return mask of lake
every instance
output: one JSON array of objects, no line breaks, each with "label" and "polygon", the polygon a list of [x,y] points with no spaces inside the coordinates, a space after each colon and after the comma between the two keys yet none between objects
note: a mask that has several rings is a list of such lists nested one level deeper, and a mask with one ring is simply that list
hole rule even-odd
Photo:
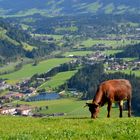
[{"label": "lake", "polygon": [[53,100],[60,99],[60,95],[57,93],[48,93],[44,92],[46,93],[39,93],[38,95],[30,97],[27,99],[25,100],[27,101],[31,102],[29,101],[34,101],[47,100]]}]

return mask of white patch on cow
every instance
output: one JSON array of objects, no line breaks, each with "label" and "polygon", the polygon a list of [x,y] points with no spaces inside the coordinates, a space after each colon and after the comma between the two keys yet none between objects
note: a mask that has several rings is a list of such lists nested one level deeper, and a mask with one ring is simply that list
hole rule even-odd
[{"label": "white patch on cow", "polygon": [[121,100],[120,103],[121,106],[123,106],[123,100]]}]

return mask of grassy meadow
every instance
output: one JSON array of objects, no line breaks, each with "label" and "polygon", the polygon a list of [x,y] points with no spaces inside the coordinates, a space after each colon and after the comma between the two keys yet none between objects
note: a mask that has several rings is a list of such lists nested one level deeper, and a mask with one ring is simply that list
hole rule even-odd
[{"label": "grassy meadow", "polygon": [[34,37],[42,37],[40,36],[47,37],[51,37],[55,39],[56,41],[60,41],[63,37],[63,35],[59,35],[49,34],[30,34]]},{"label": "grassy meadow", "polygon": [[1,68],[0,66],[0,73],[11,72],[15,70],[16,65],[19,65],[21,62],[23,65],[28,63],[28,64],[32,62],[32,59],[24,58],[23,57],[22,61],[20,60],[15,61],[17,62],[11,62],[2,66]]},{"label": "grassy meadow", "polygon": [[63,55],[63,56],[68,57],[71,55],[76,56],[86,56],[88,54],[92,54],[94,52],[92,51],[73,51],[69,52],[65,52]]},{"label": "grassy meadow", "polygon": [[51,90],[56,89],[61,85],[62,85],[69,79],[78,71],[76,70],[74,71],[61,72],[52,77],[51,79],[44,83],[39,87],[38,88],[38,89],[42,89]]},{"label": "grassy meadow", "polygon": [[91,39],[88,39],[82,42],[82,46],[83,45],[86,47],[92,47],[93,45],[100,44],[105,44],[107,46],[111,46],[115,48],[115,47],[120,46],[124,46],[130,44],[134,44],[136,42],[140,42],[138,40],[134,42],[134,41],[129,40],[121,41],[123,40],[118,41],[114,40],[98,40],[94,39],[96,40],[89,38]]},{"label": "grassy meadow", "polygon": [[[30,102],[20,101],[16,101],[12,103],[15,104],[26,104],[31,106],[32,107],[42,107],[42,108],[38,113],[44,114],[57,113],[65,113],[67,117],[90,117],[90,112],[88,111],[88,107],[84,107],[87,101],[86,101],[80,100],[73,98],[64,98],[57,100],[52,100],[38,101]],[[106,118],[107,114],[107,106],[105,106],[100,109],[99,118]],[[111,117],[115,118],[119,116],[119,109],[113,106],[112,110],[111,111]],[[124,111],[123,114],[124,117],[127,117],[127,111]],[[47,106],[48,106],[48,109],[44,108]],[[88,102],[92,102],[90,101],[88,101]]]},{"label": "grassy meadow", "polygon": [[95,120],[91,119],[88,117],[64,117],[44,118],[40,118],[22,117],[0,116],[0,139],[5,140],[76,140],[80,139],[87,140],[127,140],[139,140],[140,138],[140,119],[138,118],[107,118],[99,118]]},{"label": "grassy meadow", "polygon": [[[38,113],[44,113],[46,114],[51,113],[65,113],[65,116],[59,117],[53,117],[45,118],[47,117],[39,118],[28,117],[6,116],[0,116],[0,139],[5,140],[42,140],[54,140],[52,139],[59,140],[75,140],[79,139],[88,140],[114,140],[112,139],[121,140],[140,140],[140,118],[136,117],[128,118],[126,110],[123,112],[124,116],[123,118],[119,118],[119,109],[113,107],[111,111],[111,118],[106,118],[107,112],[106,106],[102,107],[100,111],[98,119],[90,119],[90,113],[87,107],[84,108],[86,101],[76,100],[78,99],[72,99],[64,99],[48,101],[27,102],[23,102],[19,101],[18,103],[23,104],[28,104],[33,107],[37,106],[39,107],[48,106],[48,110],[45,112],[45,110],[40,110],[42,111]],[[92,101],[87,101],[90,102]]]},{"label": "grassy meadow", "polygon": [[56,32],[63,31],[69,31],[73,32],[78,30],[79,29],[75,26],[71,27],[60,27],[55,29]]},{"label": "grassy meadow", "polygon": [[69,58],[62,58],[58,59],[52,58],[54,59],[50,59],[39,62],[40,63],[36,66],[34,66],[31,64],[24,65],[20,70],[9,74],[3,75],[0,76],[0,78],[4,78],[8,79],[8,82],[11,83],[16,83],[14,82],[19,81],[30,77],[33,76],[33,75],[38,73],[39,74],[46,72],[54,67],[58,66],[58,65],[71,61],[69,60],[73,60]]},{"label": "grassy meadow", "polygon": [[121,72],[127,74],[135,74],[135,76],[140,77],[140,71],[138,70],[133,71],[128,69],[124,70],[117,70],[119,71],[115,70],[110,70],[106,71],[106,73],[110,73]]},{"label": "grassy meadow", "polygon": [[85,101],[78,101],[74,99],[68,100],[70,99],[63,99],[61,100],[49,101],[29,102],[27,103],[33,106],[36,105],[45,106],[43,105],[48,105],[50,110],[49,113],[51,113],[51,109],[54,112],[59,110],[59,112],[65,111],[66,112],[66,116],[61,117],[37,118],[27,117],[5,116],[0,116],[0,139],[9,140],[45,140],[76,140],[80,139],[87,140],[114,140],[112,139],[121,140],[127,140],[125,139],[134,140],[132,139],[139,140],[140,138],[140,118],[133,117],[131,118],[126,117],[122,118],[118,118],[118,108],[113,108],[111,114],[111,118],[106,118],[106,107],[103,107],[100,112],[99,118],[95,120],[90,118],[90,114],[88,110],[88,108],[83,108],[83,105],[85,105]]},{"label": "grassy meadow", "polygon": [[122,52],[122,50],[106,50],[102,52],[108,56],[111,55],[114,55],[118,53]]}]

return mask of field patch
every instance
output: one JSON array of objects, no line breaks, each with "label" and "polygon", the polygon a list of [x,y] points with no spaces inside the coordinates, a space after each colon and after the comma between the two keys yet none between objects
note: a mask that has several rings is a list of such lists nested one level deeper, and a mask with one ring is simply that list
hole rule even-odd
[{"label": "field patch", "polygon": [[92,51],[74,51],[70,52],[67,52],[62,55],[66,57],[75,56],[84,56],[88,54],[92,54],[94,52]]},{"label": "field patch", "polygon": [[8,74],[4,75],[1,75],[0,78],[5,78],[9,80],[11,81],[9,82],[14,82],[14,80],[22,80],[30,77],[34,75],[35,74],[40,74],[48,71],[54,67],[55,67],[61,64],[71,61],[73,59],[67,58],[61,58],[57,59],[53,58],[55,59],[50,59],[39,62],[40,63],[36,66],[34,66],[31,64],[24,65],[21,70]]},{"label": "field patch", "polygon": [[49,90],[57,89],[58,87],[62,85],[69,79],[78,71],[76,70],[74,71],[61,72],[54,76],[49,80],[41,85],[38,89],[42,89]]},{"label": "field patch", "polygon": [[[17,101],[12,103],[15,104],[25,104],[29,105],[33,107],[43,107],[39,112],[36,113],[40,113],[43,114],[60,113],[65,113],[65,116],[68,117],[89,117],[90,119],[90,113],[88,109],[88,107],[84,107],[87,101],[86,101],[82,100],[78,100],[74,98],[68,98],[70,99],[61,98],[63,99],[54,100],[38,101],[31,102]],[[101,118],[106,118],[107,114],[107,106],[103,106],[105,107],[100,108],[100,112],[98,117]],[[119,114],[119,108],[117,107],[113,107],[111,111],[111,118],[118,118]],[[123,111],[123,116],[126,117],[127,117],[127,111]],[[47,106],[49,106],[48,107],[47,111],[44,107]],[[88,101],[88,102],[92,102],[90,101]]]},{"label": "field patch", "polygon": [[109,70],[105,72],[110,73],[121,72],[129,75],[130,74],[134,74],[138,77],[140,77],[140,71],[138,70],[133,70],[133,71],[129,69],[125,69],[127,70]]},{"label": "field patch", "polygon": [[[91,39],[88,39],[82,42],[82,46],[83,45],[86,47],[91,47],[95,45],[101,44],[102,45],[106,45],[106,47],[108,47],[112,46],[114,48],[118,46],[120,47],[123,46],[121,47],[128,45],[128,44],[132,44],[136,43],[130,40],[123,40],[125,41],[119,40],[120,41],[112,40],[96,40],[89,38]],[[140,41],[135,41],[138,42]]]}]

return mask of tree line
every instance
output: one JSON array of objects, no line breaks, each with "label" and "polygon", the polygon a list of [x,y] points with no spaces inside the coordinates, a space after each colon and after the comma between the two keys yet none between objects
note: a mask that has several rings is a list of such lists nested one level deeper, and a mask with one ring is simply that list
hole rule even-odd
[{"label": "tree line", "polygon": [[124,48],[123,52],[117,53],[115,56],[118,58],[122,58],[129,57],[134,58],[135,57],[139,59],[140,59],[140,43],[132,45],[129,45]]}]

